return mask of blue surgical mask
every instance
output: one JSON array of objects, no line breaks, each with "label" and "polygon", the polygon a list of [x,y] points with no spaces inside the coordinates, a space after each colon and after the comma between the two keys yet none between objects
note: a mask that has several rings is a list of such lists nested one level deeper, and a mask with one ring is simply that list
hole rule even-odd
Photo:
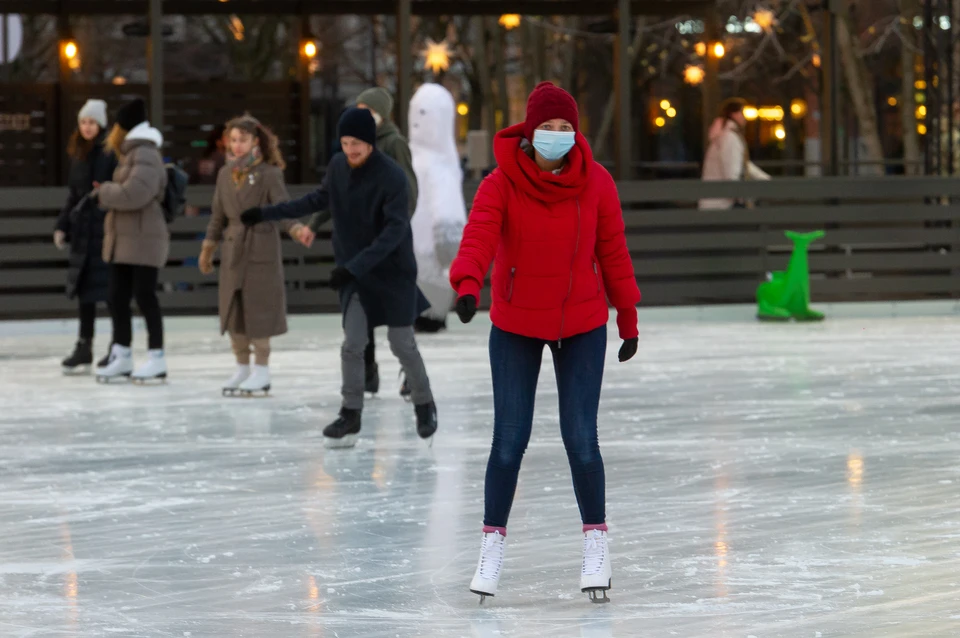
[{"label": "blue surgical mask", "polygon": [[534,134],[534,138],[532,142],[534,149],[545,159],[551,161],[562,159],[575,145],[575,132],[571,131],[554,131],[537,129]]}]

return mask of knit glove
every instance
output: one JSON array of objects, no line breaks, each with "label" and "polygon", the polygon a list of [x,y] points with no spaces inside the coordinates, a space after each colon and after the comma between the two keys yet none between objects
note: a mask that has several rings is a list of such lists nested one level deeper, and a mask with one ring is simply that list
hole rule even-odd
[{"label": "knit glove", "polygon": [[204,240],[202,244],[201,251],[198,260],[198,266],[201,273],[205,275],[208,275],[214,272],[213,258],[217,247],[217,243],[209,240]]},{"label": "knit glove", "polygon": [[260,207],[253,207],[242,212],[241,217],[242,223],[246,226],[252,226],[263,221],[263,214]]},{"label": "knit glove", "polygon": [[638,337],[624,340],[618,354],[618,358],[621,363],[628,361],[636,355],[638,348]]},{"label": "knit glove", "polygon": [[330,278],[330,286],[335,290],[339,290],[354,280],[353,274],[345,268],[337,266],[332,270]]},{"label": "knit glove", "polygon": [[470,322],[476,314],[477,308],[477,299],[472,295],[466,295],[460,297],[457,301],[455,308],[457,314],[462,323],[466,324]]}]

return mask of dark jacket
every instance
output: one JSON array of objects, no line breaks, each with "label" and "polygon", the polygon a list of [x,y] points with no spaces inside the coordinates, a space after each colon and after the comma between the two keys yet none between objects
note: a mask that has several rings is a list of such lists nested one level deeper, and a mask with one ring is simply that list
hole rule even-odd
[{"label": "dark jacket", "polygon": [[[408,142],[393,122],[385,121],[377,128],[377,148],[397,163],[403,171],[406,177],[408,186],[408,208],[409,216],[412,217],[415,211],[418,198],[418,182],[412,164],[412,157]],[[322,210],[315,213],[308,222],[308,227],[314,232],[318,232],[321,227],[330,220],[332,214],[327,210]],[[341,153],[340,144],[337,140],[334,156]]]},{"label": "dark jacket", "polygon": [[93,182],[105,183],[111,179],[117,163],[116,156],[105,152],[103,148],[104,135],[102,133],[86,157],[81,159],[72,158],[68,178],[68,198],[58,218],[54,229],[64,231],[70,244],[67,278],[67,295],[71,298],[79,297],[80,301],[87,303],[109,300],[109,269],[101,256],[104,234],[104,220],[106,213],[97,206],[95,202],[89,201],[72,215],[73,209],[93,188]]},{"label": "dark jacket", "polygon": [[315,211],[331,210],[334,224],[332,239],[336,264],[347,269],[356,279],[340,291],[340,305],[344,312],[353,293],[358,293],[370,327],[381,326],[404,327],[413,325],[414,321],[429,305],[416,285],[417,269],[408,212],[408,188],[403,170],[390,158],[376,148],[363,166],[352,170],[342,153],[333,158],[320,188],[300,199],[262,208],[264,220],[276,220],[303,217]]}]

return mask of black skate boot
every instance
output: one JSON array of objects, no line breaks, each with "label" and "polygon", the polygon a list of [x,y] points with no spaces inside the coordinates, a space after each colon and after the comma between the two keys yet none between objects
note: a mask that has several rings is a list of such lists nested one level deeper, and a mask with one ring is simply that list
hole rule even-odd
[{"label": "black skate boot", "polygon": [[96,367],[101,368],[108,366],[113,343],[108,348],[107,352],[102,358],[102,359],[97,362]]},{"label": "black skate boot", "polygon": [[376,362],[366,364],[365,369],[365,392],[371,394],[377,394],[379,391],[380,381],[378,365]]},{"label": "black skate boot", "polygon": [[74,352],[68,357],[62,361],[62,370],[65,375],[76,375],[89,373],[93,362],[92,347],[90,340],[85,339],[81,339],[77,341]]},{"label": "black skate boot", "polygon": [[417,423],[417,434],[432,447],[432,439],[438,427],[437,415],[437,411],[435,403],[431,401],[430,403],[418,405],[415,406],[415,411]]},{"label": "black skate boot", "polygon": [[325,447],[333,449],[338,448],[350,448],[355,445],[357,436],[361,429],[361,411],[341,408],[339,416],[335,421],[322,430],[325,438]]},{"label": "black skate boot", "polygon": [[446,319],[441,320],[420,316],[415,319],[414,327],[415,333],[424,333],[429,334],[438,333],[446,329]]}]

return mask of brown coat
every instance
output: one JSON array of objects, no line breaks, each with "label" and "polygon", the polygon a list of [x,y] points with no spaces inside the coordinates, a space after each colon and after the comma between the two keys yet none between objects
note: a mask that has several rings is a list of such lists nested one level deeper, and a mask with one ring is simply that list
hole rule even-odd
[{"label": "brown coat", "polygon": [[158,148],[162,143],[160,132],[147,125],[140,125],[129,132],[121,147],[121,154],[111,182],[102,183],[99,189],[99,205],[108,211],[104,221],[103,261],[112,263],[151,266],[161,268],[166,264],[169,252],[170,236],[161,203],[167,180],[165,168]]},{"label": "brown coat", "polygon": [[[230,167],[226,166],[219,171],[212,209],[212,218],[208,226],[205,241],[222,242],[219,281],[219,313],[222,333],[227,331],[244,335],[250,339],[266,338],[283,334],[287,331],[285,290],[280,231],[288,232],[298,221],[263,222],[247,229],[241,221],[240,214],[249,208],[287,201],[289,198],[280,168],[271,165],[261,164],[251,169],[247,180],[239,187],[235,184]],[[236,294],[240,293],[240,304]]]}]

